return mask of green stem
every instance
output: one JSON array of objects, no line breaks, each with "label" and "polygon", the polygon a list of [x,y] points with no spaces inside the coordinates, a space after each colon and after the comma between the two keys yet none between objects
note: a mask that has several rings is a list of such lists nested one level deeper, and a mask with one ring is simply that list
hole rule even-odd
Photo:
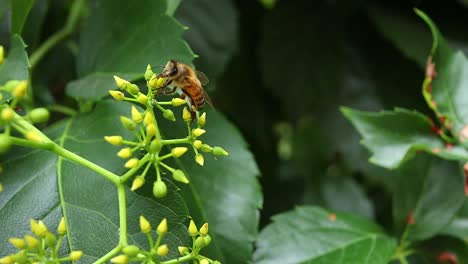
[{"label": "green stem", "polygon": [[60,113],[71,116],[75,116],[77,113],[78,112],[74,109],[66,106],[60,105],[52,105],[47,107],[50,111],[52,111]]},{"label": "green stem", "polygon": [[194,257],[191,253],[190,255],[187,255],[179,258],[166,261],[161,262],[161,264],[174,264],[181,263],[192,260],[193,259],[195,259],[195,255]]},{"label": "green stem", "polygon": [[73,32],[79,20],[80,15],[85,3],[85,0],[75,0],[72,6],[68,17],[66,23],[63,28],[55,33],[51,36],[32,54],[30,58],[30,62],[31,68],[34,68],[45,55],[48,51],[64,39]]},{"label": "green stem", "polygon": [[137,167],[133,168],[129,170],[123,175],[120,177],[119,182],[123,184],[129,179],[144,165],[150,160],[150,154],[146,154],[139,162]]},{"label": "green stem", "polygon": [[106,254],[99,259],[95,262],[92,264],[100,264],[108,262],[111,258],[120,252],[123,246],[120,244]]},{"label": "green stem", "polygon": [[128,245],[127,236],[127,218],[126,197],[126,193],[125,186],[121,183],[120,182],[116,184],[118,193],[119,210],[120,222],[120,238],[119,245],[123,246],[127,246]]},{"label": "green stem", "polygon": [[47,150],[52,150],[54,147],[54,143],[50,142],[42,143],[44,142],[36,142],[20,138],[14,137],[11,136],[10,139],[12,140],[12,144],[13,144],[25,147],[29,147]]},{"label": "green stem", "polygon": [[176,144],[190,144],[191,138],[189,137],[185,137],[187,138],[175,139],[161,140],[161,142],[163,145]]}]

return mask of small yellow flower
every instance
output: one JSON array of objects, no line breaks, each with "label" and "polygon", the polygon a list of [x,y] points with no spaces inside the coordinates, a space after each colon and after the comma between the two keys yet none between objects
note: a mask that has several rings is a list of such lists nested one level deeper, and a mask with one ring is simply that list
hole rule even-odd
[{"label": "small yellow flower", "polygon": [[0,258],[0,264],[13,264],[15,261],[13,256],[6,256],[2,258]]},{"label": "small yellow flower", "polygon": [[125,97],[123,93],[119,91],[111,90],[109,90],[109,94],[116,100],[118,101],[122,101]]},{"label": "small yellow flower", "polygon": [[165,235],[167,233],[168,229],[167,219],[165,217],[160,223],[158,226],[156,232],[157,230],[158,235]]},{"label": "small yellow flower", "polygon": [[195,159],[196,163],[200,165],[201,166],[205,165],[204,164],[204,158],[202,154],[197,154],[195,157]]},{"label": "small yellow flower", "polygon": [[18,98],[19,99],[23,98],[26,94],[26,93],[28,86],[28,82],[29,81],[25,80],[23,81],[22,81],[13,89],[11,93],[14,98]]},{"label": "small yellow flower", "polygon": [[39,245],[39,241],[38,239],[34,237],[29,235],[25,235],[25,240],[28,246],[28,248],[29,248],[33,249],[38,247]]},{"label": "small yellow flower", "polygon": [[149,111],[148,110],[145,114],[143,122],[145,126],[149,126],[147,125],[153,124],[155,123],[152,113]]},{"label": "small yellow flower", "polygon": [[148,81],[154,74],[152,70],[151,64],[150,66],[148,63],[144,76],[145,80],[147,80]]},{"label": "small yellow flower", "polygon": [[194,130],[193,128],[192,134],[193,136],[198,137],[204,134],[205,132],[206,134],[206,130],[199,128],[195,128]]},{"label": "small yellow flower", "polygon": [[168,109],[166,109],[163,113],[163,117],[171,121],[176,121],[176,119],[172,110]]},{"label": "small yellow flower", "polygon": [[120,255],[116,257],[115,257],[110,260],[111,263],[120,264],[127,264],[129,261],[129,259],[127,255]]},{"label": "small yellow flower", "polygon": [[179,245],[178,250],[180,254],[181,255],[183,256],[189,254],[190,252],[189,248],[181,246],[180,247]]},{"label": "small yellow flower", "polygon": [[122,252],[126,255],[130,257],[135,257],[140,251],[140,249],[135,245],[131,245],[124,247],[122,250]]},{"label": "small yellow flower", "polygon": [[121,116],[120,119],[121,122],[125,129],[130,130],[130,131],[135,130],[136,126],[137,125],[133,122],[134,121],[124,116]]},{"label": "small yellow flower", "polygon": [[140,161],[136,158],[131,158],[133,159],[128,160],[125,164],[124,166],[129,169],[134,168],[136,168],[138,166],[139,162]]},{"label": "small yellow flower", "polygon": [[24,239],[18,238],[9,238],[9,240],[8,241],[14,246],[18,249],[21,250],[27,247],[26,242]]},{"label": "small yellow flower", "polygon": [[167,245],[165,244],[162,245],[157,248],[157,255],[161,256],[165,256],[167,255],[169,250]]},{"label": "small yellow flower", "polygon": [[132,120],[137,123],[140,123],[143,119],[143,115],[139,112],[135,106],[132,106],[131,108],[131,112]]},{"label": "small yellow flower", "polygon": [[198,118],[197,123],[197,125],[201,127],[203,127],[206,123],[206,113],[204,113]]},{"label": "small yellow flower", "polygon": [[183,115],[182,116],[184,121],[188,121],[187,122],[192,120],[192,117],[190,111],[186,108],[188,107],[184,107],[183,111]]},{"label": "small yellow flower", "polygon": [[13,120],[14,118],[15,113],[12,109],[8,108],[6,108],[2,110],[1,115],[1,119],[4,121],[8,122]]},{"label": "small yellow flower", "polygon": [[216,146],[215,146],[212,151],[213,154],[217,156],[226,156],[230,154],[227,151],[220,147]]},{"label": "small yellow flower", "polygon": [[157,129],[154,123],[152,123],[146,126],[146,136],[150,138],[156,135],[157,131]]},{"label": "small yellow flower", "polygon": [[142,93],[139,93],[137,99],[138,102],[144,105],[147,105],[145,104],[149,101],[148,100],[147,96]]},{"label": "small yellow flower", "polygon": [[188,148],[184,147],[176,147],[174,148],[173,148],[171,152],[174,157],[178,158],[180,157],[188,151]]},{"label": "small yellow flower", "polygon": [[206,152],[212,152],[213,148],[207,144],[203,144],[201,147],[201,151]]},{"label": "small yellow flower", "polygon": [[131,157],[132,155],[132,151],[130,147],[125,147],[127,148],[122,148],[117,154],[117,156],[123,159],[127,159]]},{"label": "small yellow flower", "polygon": [[190,236],[194,236],[198,234],[198,230],[193,220],[190,220],[189,227],[188,226],[188,231]]},{"label": "small yellow flower", "polygon": [[193,145],[196,149],[200,149],[203,143],[201,143],[203,142],[199,140],[195,140],[193,144]]},{"label": "small yellow flower", "polygon": [[199,249],[204,248],[206,245],[204,238],[201,236],[199,236],[199,237],[195,239],[194,246],[194,248]]},{"label": "small yellow flower", "polygon": [[172,175],[175,180],[183,183],[188,184],[189,182],[189,181],[186,177],[183,171],[178,169],[173,171],[173,175]]},{"label": "small yellow flower", "polygon": [[0,45],[0,64],[3,64],[4,60],[4,47]]},{"label": "small yellow flower", "polygon": [[144,177],[140,176],[136,176],[138,177],[135,177],[132,183],[131,190],[132,191],[134,191],[140,188],[145,182],[145,181]]},{"label": "small yellow flower", "polygon": [[208,233],[208,223],[205,223],[200,229],[199,231],[201,235],[207,235]]},{"label": "small yellow flower", "polygon": [[187,103],[186,100],[184,100],[180,98],[173,98],[171,101],[172,105],[175,106],[179,106]]},{"label": "small yellow flower", "polygon": [[119,77],[114,75],[114,79],[117,86],[119,88],[122,90],[126,89],[127,85],[131,84],[130,83],[130,82]]},{"label": "small yellow flower", "polygon": [[148,82],[148,87],[152,89],[153,90],[157,89],[158,87],[157,85],[158,79],[156,74],[153,74],[150,78]]},{"label": "small yellow flower", "polygon": [[58,226],[57,231],[59,235],[65,235],[67,231],[67,228],[66,223],[64,217],[62,217],[60,221]]},{"label": "small yellow flower", "polygon": [[167,186],[163,181],[159,180],[158,180],[154,182],[153,187],[153,195],[157,198],[162,198],[166,196],[167,192]]},{"label": "small yellow flower", "polygon": [[121,136],[105,136],[104,139],[109,143],[113,145],[118,145],[122,144],[123,140],[123,137]]},{"label": "small yellow flower", "polygon": [[159,78],[157,81],[157,88],[159,88],[163,87],[166,82],[166,79],[164,78]]},{"label": "small yellow flower", "polygon": [[77,261],[82,257],[83,253],[82,251],[72,251],[69,256],[72,261]]},{"label": "small yellow flower", "polygon": [[207,259],[203,259],[199,261],[199,264],[209,264],[209,261]]},{"label": "small yellow flower", "polygon": [[139,219],[139,221],[141,232],[147,234],[147,233],[151,232],[151,225],[147,219],[142,215],[141,215]]},{"label": "small yellow flower", "polygon": [[161,150],[163,146],[160,141],[161,140],[155,139],[151,142],[150,147],[150,152],[153,153],[157,153]]}]

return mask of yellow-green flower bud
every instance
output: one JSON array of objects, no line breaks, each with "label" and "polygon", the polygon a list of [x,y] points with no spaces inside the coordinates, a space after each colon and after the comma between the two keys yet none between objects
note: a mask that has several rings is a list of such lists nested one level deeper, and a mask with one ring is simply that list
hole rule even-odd
[{"label": "yellow-green flower bud", "polygon": [[126,255],[130,257],[135,257],[140,251],[140,249],[135,245],[129,245],[131,246],[127,246],[122,249],[122,252]]},{"label": "yellow-green flower bud", "polygon": [[4,121],[9,122],[13,120],[14,118],[15,113],[12,109],[8,108],[6,108],[2,110],[1,115],[1,119]]},{"label": "yellow-green flower bud", "polygon": [[194,248],[199,249],[204,248],[206,245],[204,238],[200,236],[201,237],[196,238],[196,239],[194,243]]},{"label": "yellow-green flower bud", "polygon": [[206,134],[206,130],[199,128],[195,128],[194,130],[193,128],[192,134],[193,136],[198,137],[204,134],[205,132]]},{"label": "yellow-green flower bud", "polygon": [[149,138],[151,138],[156,135],[157,131],[157,128],[154,123],[152,123],[146,126],[146,136]]},{"label": "yellow-green flower bud", "polygon": [[211,236],[207,234],[208,235],[203,236],[203,237],[205,241],[205,245],[208,246],[211,242],[212,240]]},{"label": "yellow-green flower bud", "polygon": [[58,226],[57,231],[59,235],[65,235],[67,231],[67,228],[66,223],[64,217],[62,217],[60,221]]},{"label": "yellow-green flower bud", "polygon": [[26,131],[25,138],[27,139],[34,142],[42,142],[42,138],[36,133],[37,132],[32,130],[27,132]]},{"label": "yellow-green flower bud", "polygon": [[15,261],[15,263],[20,264],[25,264],[29,263],[28,258],[25,252],[18,252],[17,254],[13,255],[13,257]]},{"label": "yellow-green flower bud", "polygon": [[155,139],[151,142],[150,147],[150,152],[153,153],[159,153],[159,152],[162,148],[163,145],[161,144],[160,140],[156,139]]},{"label": "yellow-green flower bud", "polygon": [[113,145],[117,145],[115,146],[122,144],[123,140],[123,137],[121,136],[105,136],[104,139],[109,143]]},{"label": "yellow-green flower bud", "polygon": [[209,264],[209,263],[208,259],[203,259],[199,261],[199,264]]},{"label": "yellow-green flower bud", "polygon": [[180,247],[179,245],[178,250],[180,254],[180,255],[185,256],[183,255],[188,255],[190,252],[189,248],[181,246]]},{"label": "yellow-green flower bud", "polygon": [[203,224],[199,231],[201,235],[207,235],[208,233],[208,223],[204,223],[206,224]]},{"label": "yellow-green flower bud", "polygon": [[20,250],[25,249],[27,247],[26,242],[24,239],[18,238],[9,238],[8,241],[15,247]]},{"label": "yellow-green flower bud", "polygon": [[131,157],[132,155],[132,151],[130,147],[125,147],[127,148],[122,148],[117,154],[117,156],[123,159],[127,159]]},{"label": "yellow-green flower bud", "polygon": [[4,153],[9,150],[12,144],[12,140],[11,140],[10,136],[9,136],[5,134],[0,134],[0,154],[3,153]]},{"label": "yellow-green flower bud", "polygon": [[151,232],[151,225],[147,219],[142,215],[141,215],[139,219],[139,221],[141,232],[147,234],[147,233]]},{"label": "yellow-green flower bud", "polygon": [[152,70],[151,64],[150,66],[148,63],[144,76],[145,80],[148,81],[154,74]]},{"label": "yellow-green flower bud", "polygon": [[158,180],[154,182],[153,189],[153,195],[157,198],[161,198],[166,196],[167,192],[167,188],[166,184],[162,181],[158,181]]},{"label": "yellow-green flower bud", "polygon": [[109,94],[116,100],[118,101],[122,101],[125,98],[124,93],[123,93],[119,91],[111,90],[109,90]]},{"label": "yellow-green flower bud", "polygon": [[1,182],[0,183],[0,192],[4,191],[3,190],[3,186]]},{"label": "yellow-green flower bud", "polygon": [[196,163],[200,165],[201,166],[205,165],[204,164],[204,158],[202,154],[197,154],[196,156],[195,154],[195,159]]},{"label": "yellow-green flower bud", "polygon": [[187,103],[186,100],[179,98],[173,98],[171,101],[172,105],[175,106],[179,106]]},{"label": "yellow-green flower bud", "polygon": [[11,93],[14,98],[18,98],[19,99],[23,98],[26,94],[26,93],[28,86],[28,82],[27,80],[23,80],[25,81],[21,81],[15,88],[14,87]]},{"label": "yellow-green flower bud", "polygon": [[32,232],[38,237],[45,237],[48,232],[48,230],[46,226],[42,220],[41,220],[37,222],[33,221],[37,224],[33,224],[31,225]]},{"label": "yellow-green flower bud", "polygon": [[155,122],[152,114],[151,114],[148,110],[145,114],[143,122],[145,126],[147,126],[151,124],[154,124]]},{"label": "yellow-green flower bud", "polygon": [[157,230],[158,235],[162,236],[166,234],[168,230],[168,227],[167,220],[165,217],[160,223],[158,226],[156,232]]},{"label": "yellow-green flower bud", "polygon": [[168,109],[166,109],[163,113],[163,117],[171,121],[176,121],[176,119],[172,110]]},{"label": "yellow-green flower bud", "polygon": [[129,261],[129,259],[127,255],[120,255],[116,257],[115,257],[110,260],[111,263],[120,264],[127,264]]},{"label": "yellow-green flower bud", "polygon": [[49,232],[48,232],[45,237],[46,244],[49,248],[53,248],[56,244],[57,240],[55,235]]},{"label": "yellow-green flower bud", "polygon": [[139,162],[140,161],[136,158],[133,158],[129,160],[125,163],[124,167],[129,168],[127,169],[136,168],[138,166]]},{"label": "yellow-green flower bud", "polygon": [[38,239],[34,237],[29,235],[25,235],[25,240],[28,246],[28,248],[33,249],[38,247],[39,245],[39,241]]},{"label": "yellow-green flower bud", "polygon": [[204,113],[198,118],[197,123],[197,125],[201,127],[203,127],[206,123],[206,113]]},{"label": "yellow-green flower bud", "polygon": [[182,116],[184,121],[188,121],[187,122],[192,120],[192,116],[190,112],[187,108],[188,107],[184,107]]},{"label": "yellow-green flower bud", "polygon": [[222,148],[217,146],[215,146],[212,151],[213,154],[217,156],[226,156],[230,154]]},{"label": "yellow-green flower bud", "polygon": [[0,45],[0,64],[3,64],[4,60],[4,47]]},{"label": "yellow-green flower bud", "polygon": [[135,84],[131,84],[127,86],[127,90],[130,94],[134,95],[138,95],[140,91],[138,86]]},{"label": "yellow-green flower bud", "polygon": [[118,88],[122,90],[126,89],[126,87],[131,83],[119,77],[114,75],[114,79],[116,84]]},{"label": "yellow-green flower bud", "polygon": [[188,228],[188,232],[190,236],[194,236],[198,234],[198,230],[193,220],[190,220],[189,226]]},{"label": "yellow-green flower bud", "polygon": [[203,142],[199,140],[195,140],[193,144],[193,145],[196,149],[200,149],[203,143],[201,143]]},{"label": "yellow-green flower bud", "polygon": [[11,80],[9,81],[5,84],[3,88],[4,88],[4,90],[10,93],[11,93],[16,86],[21,82],[17,80]]},{"label": "yellow-green flower bud", "polygon": [[143,115],[139,112],[135,106],[132,106],[131,108],[131,112],[132,120],[137,123],[140,123],[143,119]]},{"label": "yellow-green flower bud", "polygon": [[157,88],[160,88],[164,86],[166,82],[166,79],[164,78],[159,78],[157,81],[156,86],[157,84]]},{"label": "yellow-green flower bud", "polygon": [[30,228],[33,233],[34,233],[34,229],[35,231],[38,227],[38,224],[34,219],[30,219]]},{"label": "yellow-green flower bud", "polygon": [[171,150],[173,156],[177,158],[181,157],[181,156],[187,152],[188,148],[184,147],[176,147],[172,149],[172,152]]},{"label": "yellow-green flower bud", "polygon": [[2,258],[0,258],[0,264],[13,264],[15,262],[15,258],[14,260],[13,256],[6,256]]},{"label": "yellow-green flower bud", "polygon": [[215,264],[220,264],[222,263],[216,260],[212,263]]},{"label": "yellow-green flower bud", "polygon": [[187,184],[189,183],[189,181],[186,177],[183,171],[178,169],[176,170],[174,170],[172,175],[174,179],[175,180],[179,182],[181,182]]},{"label": "yellow-green flower bud", "polygon": [[205,152],[209,153],[207,152],[212,152],[213,148],[207,144],[203,144],[201,147],[201,151]]},{"label": "yellow-green flower bud", "polygon": [[158,88],[157,84],[158,80],[158,79],[156,74],[153,74],[150,78],[147,84],[150,89],[154,90]]},{"label": "yellow-green flower bud", "polygon": [[134,191],[140,188],[145,182],[145,181],[144,177],[140,176],[136,176],[138,177],[135,177],[132,183],[131,190],[132,191]]},{"label": "yellow-green flower bud", "polygon": [[157,248],[157,255],[162,257],[167,255],[169,251],[168,246],[165,244],[162,245]]},{"label": "yellow-green flower bud", "polygon": [[142,93],[139,93],[137,99],[138,102],[144,105],[147,105],[145,104],[149,101],[148,100],[147,96]]},{"label": "yellow-green flower bud", "polygon": [[132,120],[124,116],[121,116],[120,119],[121,122],[125,129],[126,128],[128,130],[133,131],[135,129],[136,125]]},{"label": "yellow-green flower bud", "polygon": [[82,257],[83,253],[82,251],[72,251],[69,256],[72,261],[77,261]]},{"label": "yellow-green flower bud", "polygon": [[28,115],[32,123],[40,123],[45,122],[49,120],[50,115],[49,111],[45,108],[36,108],[32,110],[31,110]]}]

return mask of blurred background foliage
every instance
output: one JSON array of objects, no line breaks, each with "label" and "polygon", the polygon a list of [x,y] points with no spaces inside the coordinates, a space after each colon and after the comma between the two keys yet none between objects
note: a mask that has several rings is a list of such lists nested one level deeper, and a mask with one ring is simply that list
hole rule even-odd
[{"label": "blurred background foliage", "polygon": [[[375,220],[384,226],[388,232],[398,235],[410,211],[420,201],[421,187],[426,183],[437,186],[437,180],[432,179],[427,171],[434,165],[434,158],[422,155],[413,163],[392,171],[377,167],[368,162],[369,154],[359,143],[360,136],[339,111],[340,106],[373,111],[403,107],[431,114],[422,97],[421,92],[425,63],[432,41],[429,29],[413,12],[414,7],[421,9],[433,19],[453,47],[468,53],[468,35],[466,31],[468,8],[468,1],[386,1],[280,0],[276,1],[232,0],[183,0],[175,11],[175,17],[188,28],[184,37],[198,57],[194,62],[197,69],[205,72],[211,81],[207,89],[217,110],[223,113],[237,126],[248,142],[260,169],[264,202],[260,219],[262,227],[267,224],[271,216],[303,204],[319,205],[334,210],[351,212]],[[46,56],[35,74],[37,103],[45,105],[56,104],[75,104],[65,94],[66,83],[77,78],[76,63],[76,43],[69,41],[61,43]],[[63,25],[70,2],[58,0],[37,0],[24,27],[23,37],[30,51]],[[468,206],[464,206],[455,222],[444,231],[450,238],[444,236],[436,237],[422,245],[430,255],[432,247],[440,247],[440,242],[466,250],[465,240],[468,230],[461,234],[456,227],[468,223]],[[0,34],[2,43],[8,43],[7,34]],[[115,16],[126,16],[123,11]],[[1,31],[7,31],[3,22]],[[441,172],[448,173],[450,168]]]}]

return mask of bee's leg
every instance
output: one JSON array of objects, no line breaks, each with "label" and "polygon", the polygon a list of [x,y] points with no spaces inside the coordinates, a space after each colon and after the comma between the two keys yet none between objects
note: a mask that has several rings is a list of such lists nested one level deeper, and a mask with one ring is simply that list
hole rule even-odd
[{"label": "bee's leg", "polygon": [[191,111],[190,114],[191,112],[192,123],[196,120],[197,120],[199,116],[198,115],[198,111],[195,106],[196,105],[192,105],[191,107]]},{"label": "bee's leg", "polygon": [[185,99],[186,98],[186,94],[184,93],[183,92],[180,96],[181,99]]}]

